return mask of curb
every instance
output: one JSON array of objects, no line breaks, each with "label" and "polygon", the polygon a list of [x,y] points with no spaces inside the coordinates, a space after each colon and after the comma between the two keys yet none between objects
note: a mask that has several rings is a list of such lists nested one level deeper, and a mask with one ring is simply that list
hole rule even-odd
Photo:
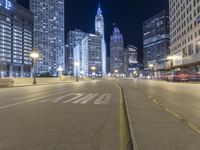
[{"label": "curb", "polygon": [[123,89],[118,83],[114,81],[114,83],[116,83],[120,89],[122,93],[125,106],[126,115],[128,123],[128,125],[129,129],[128,129],[130,133],[132,144],[131,142],[132,146],[132,149],[135,150],[139,150],[138,147],[137,140],[136,139],[135,132],[133,126],[131,122],[131,119],[128,106],[126,98],[126,96]]},{"label": "curb", "polygon": [[126,110],[127,111],[127,115],[129,124],[131,136],[132,137],[133,149],[135,150],[139,150],[136,138],[135,133],[135,131],[131,122],[131,119],[128,106],[125,93],[124,92],[122,88],[120,89],[122,89],[124,98]]}]

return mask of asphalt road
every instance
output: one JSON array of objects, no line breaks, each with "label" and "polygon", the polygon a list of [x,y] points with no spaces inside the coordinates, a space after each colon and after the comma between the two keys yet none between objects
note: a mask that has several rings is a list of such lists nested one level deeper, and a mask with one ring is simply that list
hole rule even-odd
[{"label": "asphalt road", "polygon": [[119,90],[115,84],[112,81],[103,80],[99,81],[90,81],[77,83],[73,83],[54,85],[35,86],[0,89],[0,149],[3,150],[112,150],[116,150],[120,148],[119,106],[119,99],[120,95]]},{"label": "asphalt road", "polygon": [[144,94],[146,96],[156,100],[178,114],[186,120],[194,124],[200,128],[200,84],[181,83],[171,82],[158,81],[146,80],[126,80],[128,81],[123,81],[126,85],[133,88],[133,90],[138,90]]},{"label": "asphalt road", "polygon": [[[96,80],[76,83],[72,83],[53,85],[32,86],[11,88],[5,89],[0,89],[0,150],[125,150],[124,145],[127,131],[123,130],[126,126],[123,115],[124,111],[121,106],[122,102],[121,94],[118,86],[111,80]],[[172,83],[159,81],[141,80],[115,80],[124,91],[128,114],[129,118],[130,128],[132,132],[133,142],[138,148],[137,150],[199,150],[200,144],[200,84]]]},{"label": "asphalt road", "polygon": [[199,150],[200,148],[200,84],[178,83],[167,82],[147,80],[119,80],[117,81],[124,91],[127,104],[127,108],[129,113],[130,126],[131,125],[134,132],[134,141],[139,150]]}]

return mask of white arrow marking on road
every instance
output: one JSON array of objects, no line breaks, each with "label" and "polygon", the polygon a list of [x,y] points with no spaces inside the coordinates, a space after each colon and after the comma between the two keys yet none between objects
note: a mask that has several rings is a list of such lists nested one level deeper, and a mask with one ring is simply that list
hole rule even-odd
[{"label": "white arrow marking on road", "polygon": [[56,100],[52,101],[52,103],[56,103],[63,99],[63,98],[68,97],[72,95],[74,95],[74,93],[70,93],[72,94],[65,95],[57,98]]},{"label": "white arrow marking on road", "polygon": [[103,94],[93,103],[99,105],[108,104],[111,98],[111,94]]},{"label": "white arrow marking on road", "polygon": [[91,100],[99,94],[93,94],[91,93],[73,102],[73,104],[76,104],[81,102],[81,104],[85,104]]},{"label": "white arrow marking on road", "polygon": [[77,95],[77,96],[68,100],[67,100],[62,103],[68,103],[73,101],[85,95],[83,93],[79,93],[75,95]]}]

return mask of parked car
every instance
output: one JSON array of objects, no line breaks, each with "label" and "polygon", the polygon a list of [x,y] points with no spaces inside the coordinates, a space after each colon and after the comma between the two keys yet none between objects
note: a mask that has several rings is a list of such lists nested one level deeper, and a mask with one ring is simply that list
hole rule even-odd
[{"label": "parked car", "polygon": [[185,71],[179,70],[181,71],[173,71],[171,75],[169,75],[168,74],[167,81],[180,82],[188,82],[189,80],[189,73],[188,75]]},{"label": "parked car", "polygon": [[196,77],[197,81],[200,81],[200,70],[197,74],[196,72]]}]

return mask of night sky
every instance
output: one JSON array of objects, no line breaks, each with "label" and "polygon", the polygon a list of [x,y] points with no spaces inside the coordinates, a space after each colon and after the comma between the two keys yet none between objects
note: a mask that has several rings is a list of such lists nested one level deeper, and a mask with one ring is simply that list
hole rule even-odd
[{"label": "night sky", "polygon": [[[139,51],[140,59],[142,59],[142,22],[152,16],[158,13],[164,9],[168,9],[168,0],[65,0],[65,6],[66,4],[65,13],[66,18],[65,19],[66,33],[71,29],[80,29],[86,32],[93,33],[95,28],[94,23],[96,13],[99,1],[101,2],[101,6],[102,8],[105,21],[106,41],[108,48],[109,46],[109,39],[112,32],[113,24],[114,22],[119,27],[124,37],[125,42],[125,46],[129,44],[132,44],[139,47]],[[25,5],[23,6],[28,7],[28,0],[18,0],[20,4]]]}]

